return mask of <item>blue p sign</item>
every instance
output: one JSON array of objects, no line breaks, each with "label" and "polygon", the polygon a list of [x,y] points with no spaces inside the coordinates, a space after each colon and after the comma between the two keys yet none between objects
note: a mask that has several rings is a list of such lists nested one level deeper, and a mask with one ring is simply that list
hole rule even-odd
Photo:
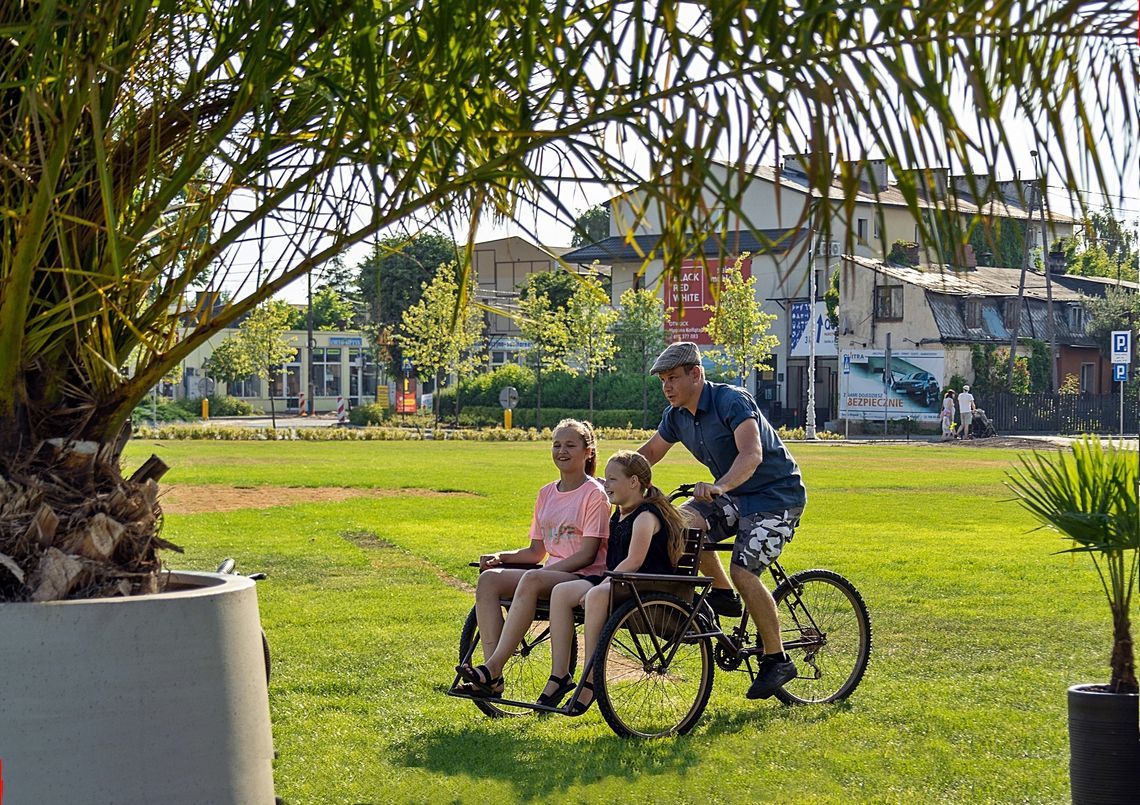
[{"label": "blue p sign", "polygon": [[1118,363],[1113,365],[1113,382],[1126,382],[1128,379],[1128,364]]}]

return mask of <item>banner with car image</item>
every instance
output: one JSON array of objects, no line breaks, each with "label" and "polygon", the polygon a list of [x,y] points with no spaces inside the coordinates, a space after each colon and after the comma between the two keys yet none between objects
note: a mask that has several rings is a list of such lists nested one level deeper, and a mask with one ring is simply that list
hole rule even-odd
[{"label": "banner with car image", "polygon": [[[840,417],[855,420],[863,419],[882,420],[885,414],[887,419],[901,419],[910,418],[916,421],[935,422],[939,420],[941,408],[940,393],[944,382],[945,356],[942,351],[926,350],[892,350],[889,371],[885,366],[885,354],[883,350],[852,350],[841,352]],[[885,370],[889,372],[884,383]]]}]

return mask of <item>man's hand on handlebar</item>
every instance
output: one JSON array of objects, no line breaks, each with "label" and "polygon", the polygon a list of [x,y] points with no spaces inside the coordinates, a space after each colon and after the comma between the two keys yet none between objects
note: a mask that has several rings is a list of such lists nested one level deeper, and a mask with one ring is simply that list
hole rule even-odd
[{"label": "man's hand on handlebar", "polygon": [[500,566],[502,565],[502,559],[500,555],[496,553],[494,554],[480,555],[479,566],[481,571]]},{"label": "man's hand on handlebar", "polygon": [[711,501],[713,498],[724,494],[724,491],[719,485],[702,482],[697,482],[693,487],[692,498],[696,500],[705,501]]}]

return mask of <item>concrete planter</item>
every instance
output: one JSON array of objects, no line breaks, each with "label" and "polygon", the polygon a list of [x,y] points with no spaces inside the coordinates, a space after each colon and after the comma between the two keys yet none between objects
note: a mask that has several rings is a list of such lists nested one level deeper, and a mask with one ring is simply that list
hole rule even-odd
[{"label": "concrete planter", "polygon": [[273,803],[272,741],[254,582],[242,577],[182,572],[173,574],[168,592],[129,598],[0,605],[0,755],[5,803],[195,803]]}]

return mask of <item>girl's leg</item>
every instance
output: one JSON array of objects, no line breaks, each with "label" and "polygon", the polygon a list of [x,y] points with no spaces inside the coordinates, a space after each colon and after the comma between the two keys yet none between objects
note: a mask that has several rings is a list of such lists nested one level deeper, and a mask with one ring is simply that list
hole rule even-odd
[{"label": "girl's leg", "polygon": [[503,626],[493,653],[484,661],[493,678],[500,676],[504,665],[517,648],[527,630],[533,621],[538,600],[549,595],[554,586],[561,582],[578,580],[581,578],[569,572],[543,570],[530,570],[525,572],[514,592],[508,616]]},{"label": "girl's leg", "polygon": [[500,568],[487,570],[479,575],[476,590],[476,609],[479,632],[485,659],[493,654],[498,643],[504,625],[500,598],[512,597],[526,570]]},{"label": "girl's leg", "polygon": [[[566,581],[556,585],[550,593],[550,615],[549,624],[551,639],[552,666],[551,675],[555,677],[564,677],[569,673],[570,651],[575,624],[573,610],[593,587],[592,583],[583,579],[573,581]],[[549,694],[554,693],[555,683],[549,681],[543,692]]]},{"label": "girl's leg", "polygon": [[[602,630],[610,613],[610,582],[607,580],[587,592],[584,602],[585,613],[584,636],[584,654],[587,664],[593,656]],[[587,681],[592,681],[594,677],[594,668],[586,677]]]}]

